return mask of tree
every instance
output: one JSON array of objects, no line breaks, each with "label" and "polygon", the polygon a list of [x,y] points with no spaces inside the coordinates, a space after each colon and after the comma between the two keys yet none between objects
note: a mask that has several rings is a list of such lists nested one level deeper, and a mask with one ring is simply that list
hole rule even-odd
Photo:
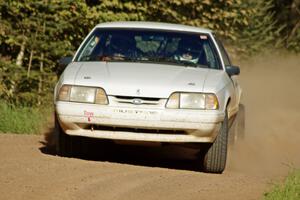
[{"label": "tree", "polygon": [[299,0],[263,0],[258,2],[253,0],[140,0],[133,1],[125,0],[17,0],[0,1],[0,98],[16,104],[37,105],[51,100],[52,91],[57,78],[57,61],[64,56],[72,56],[85,37],[96,24],[109,21],[155,21],[177,23],[209,28],[213,30],[228,44],[233,54],[248,55],[254,52],[259,52],[270,45],[285,48],[296,51],[300,51],[300,15]]},{"label": "tree", "polygon": [[283,27],[280,31],[280,37],[283,38],[284,42],[284,47],[295,51],[300,51],[300,45],[299,47],[300,39],[300,1],[298,0],[272,0],[272,5],[269,9],[269,12],[274,13],[274,16],[276,20],[276,26],[279,27]]}]

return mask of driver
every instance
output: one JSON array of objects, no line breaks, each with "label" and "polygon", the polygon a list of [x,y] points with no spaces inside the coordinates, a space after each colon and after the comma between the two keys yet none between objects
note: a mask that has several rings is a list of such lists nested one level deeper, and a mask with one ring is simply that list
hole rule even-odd
[{"label": "driver", "polygon": [[199,57],[202,51],[202,46],[200,42],[196,41],[194,40],[196,39],[185,38],[183,38],[179,41],[177,50],[175,54],[174,58],[179,61],[188,61],[196,64],[197,63],[199,62]]}]

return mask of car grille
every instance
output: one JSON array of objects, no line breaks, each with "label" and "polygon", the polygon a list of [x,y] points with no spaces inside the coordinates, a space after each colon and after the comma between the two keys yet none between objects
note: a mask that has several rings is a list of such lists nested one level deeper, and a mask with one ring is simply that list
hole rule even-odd
[{"label": "car grille", "polygon": [[139,104],[159,104],[159,102],[160,98],[153,98],[143,97],[139,97],[123,96],[115,96],[116,101],[118,101],[120,103],[130,103],[134,104],[134,100],[140,100],[141,103]]},{"label": "car grille", "polygon": [[167,99],[159,98],[142,97],[128,96],[109,96],[109,101],[110,105],[114,106],[118,106],[125,107],[125,106],[132,107],[145,107],[161,108],[165,107],[165,104]]}]

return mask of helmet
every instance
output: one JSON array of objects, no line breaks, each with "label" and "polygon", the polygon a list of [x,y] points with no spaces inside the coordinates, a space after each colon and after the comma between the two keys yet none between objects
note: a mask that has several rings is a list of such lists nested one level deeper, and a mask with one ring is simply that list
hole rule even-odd
[{"label": "helmet", "polygon": [[179,41],[177,51],[178,52],[178,56],[185,58],[187,60],[192,60],[198,58],[202,50],[202,44],[193,38],[183,38]]}]

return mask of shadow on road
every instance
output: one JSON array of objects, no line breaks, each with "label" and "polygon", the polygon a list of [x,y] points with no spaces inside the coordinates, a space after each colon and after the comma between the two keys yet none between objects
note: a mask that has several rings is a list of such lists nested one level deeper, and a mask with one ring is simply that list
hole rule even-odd
[{"label": "shadow on road", "polygon": [[[175,145],[154,146],[124,145],[116,144],[108,140],[104,140],[90,139],[86,138],[88,139],[84,139],[84,144],[88,147],[88,151],[84,153],[79,153],[75,152],[71,157],[77,158],[85,160],[98,161],[102,162],[105,161],[109,162],[141,166],[157,167],[182,170],[199,171],[200,169],[200,162],[197,158],[198,150]],[[44,146],[40,147],[40,151],[45,154],[52,155],[56,155],[55,144],[51,130],[49,133],[45,134],[45,140],[39,142]]]}]

